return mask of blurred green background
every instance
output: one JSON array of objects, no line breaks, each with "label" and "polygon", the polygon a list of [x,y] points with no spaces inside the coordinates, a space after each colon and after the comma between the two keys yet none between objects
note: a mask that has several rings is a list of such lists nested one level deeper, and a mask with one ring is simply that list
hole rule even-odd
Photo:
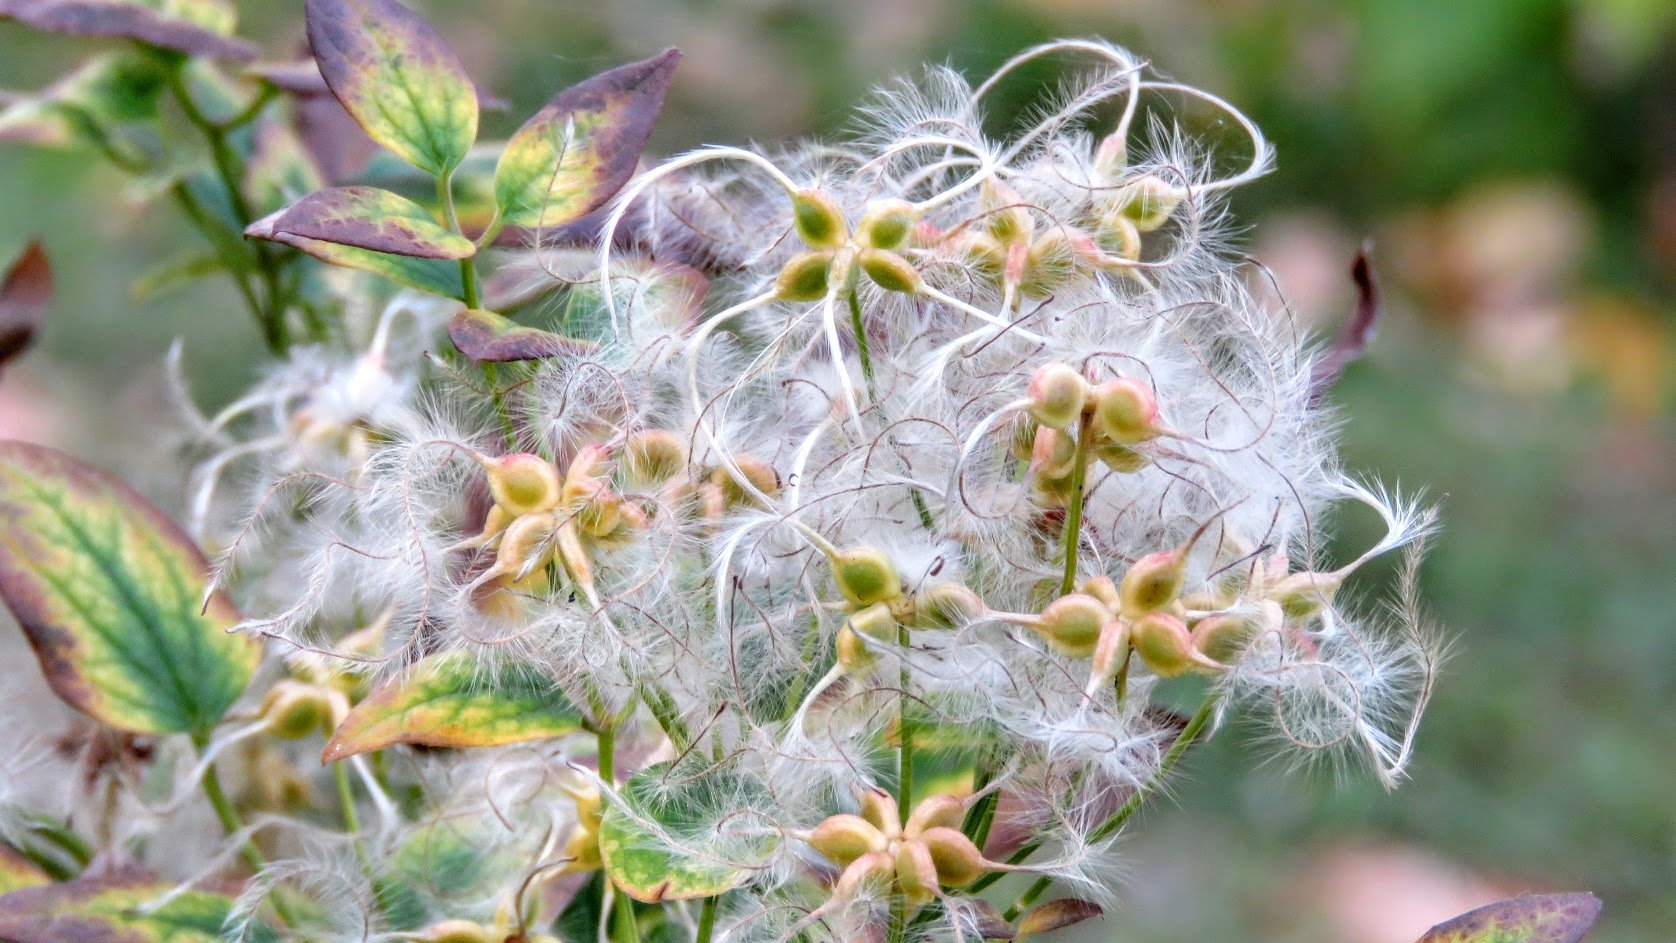
[{"label": "blurred green background", "polygon": [[[676,44],[687,53],[653,150],[839,130],[867,87],[930,59],[979,75],[1022,47],[1054,36],[1098,34],[1129,45],[1166,73],[1230,98],[1264,126],[1279,151],[1279,170],[1238,196],[1247,249],[1269,266],[1298,314],[1329,331],[1351,306],[1347,263],[1366,237],[1389,293],[1388,319],[1373,354],[1340,385],[1347,466],[1447,497],[1447,528],[1425,572],[1433,612],[1457,640],[1408,786],[1390,797],[1361,777],[1287,774],[1233,735],[1221,737],[1193,761],[1172,807],[1153,812],[1133,839],[1126,907],[1088,937],[1152,943],[1222,940],[1403,943],[1443,916],[1520,891],[1590,887],[1608,901],[1600,943],[1670,939],[1676,920],[1676,327],[1676,0],[848,0],[478,0],[418,3],[456,44],[483,86],[513,102],[487,129],[505,133],[556,89],[601,69]],[[201,397],[223,401],[256,371],[260,345],[229,288],[208,282],[144,304],[129,300],[128,283],[193,236],[167,212],[126,208],[123,180],[91,155],[0,146],[0,258],[43,234],[59,269],[60,300],[40,350],[0,384],[0,434],[49,440],[113,459],[153,447],[159,360],[170,339],[184,334]],[[0,23],[0,88],[43,86],[95,43],[34,34]],[[277,58],[297,50],[302,0],[247,0],[244,30]],[[1018,104],[1055,73],[1046,63],[1009,87]],[[1342,527],[1347,547],[1366,543],[1365,521]]]}]

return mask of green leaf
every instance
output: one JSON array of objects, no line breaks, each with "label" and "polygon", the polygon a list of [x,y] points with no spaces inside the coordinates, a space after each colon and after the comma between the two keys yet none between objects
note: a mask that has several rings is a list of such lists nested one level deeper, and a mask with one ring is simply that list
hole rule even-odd
[{"label": "green leaf", "polygon": [[602,915],[601,907],[604,878],[600,872],[594,872],[575,892],[555,920],[551,928],[552,934],[564,943],[596,943]]},{"label": "green leaf", "polygon": [[78,35],[126,38],[184,54],[250,61],[257,57],[256,46],[230,35],[235,24],[234,8],[224,0],[0,0],[0,19],[13,19],[40,30]]},{"label": "green leaf", "polygon": [[439,908],[447,908],[453,900],[493,896],[499,881],[515,863],[516,849],[486,837],[480,821],[472,816],[443,816],[414,828],[389,857],[377,886],[381,908],[395,929],[419,930]]},{"label": "green leaf", "polygon": [[1042,934],[1069,927],[1088,920],[1102,917],[1104,912],[1100,906],[1092,902],[1076,899],[1060,899],[1039,905],[1024,913],[1019,920],[1015,939],[1022,941],[1028,937]]},{"label": "green leaf", "polygon": [[459,351],[475,362],[510,362],[589,353],[595,345],[535,328],[520,325],[492,312],[474,309],[468,309],[457,313],[450,321],[447,332]]},{"label": "green leaf", "polygon": [[416,258],[373,251],[275,231],[270,228],[281,214],[274,214],[252,225],[246,233],[252,237],[267,239],[290,246],[331,265],[364,271],[381,276],[402,285],[444,297],[459,298],[463,295],[463,282],[458,263],[445,260]]},{"label": "green leaf", "polygon": [[632,176],[663,104],[680,52],[672,48],[658,56],[601,73],[561,93],[516,132],[503,151],[495,172],[496,201],[506,225],[547,228],[563,225],[587,215],[613,197]]},{"label": "green leaf", "polygon": [[306,7],[307,30],[313,52],[328,87],[373,140],[435,177],[449,174],[464,158],[478,135],[479,105],[477,93],[457,56],[427,22],[395,0],[308,0]]},{"label": "green leaf", "polygon": [[49,147],[90,146],[99,148],[114,138],[120,125],[156,120],[161,96],[168,78],[158,56],[134,52],[95,56],[35,95],[27,96],[0,110],[0,140],[16,140]]},{"label": "green leaf", "polygon": [[702,898],[719,894],[742,884],[751,874],[750,862],[735,861],[743,850],[750,857],[763,848],[766,840],[743,838],[736,832],[759,826],[749,816],[736,813],[761,806],[761,781],[695,761],[677,766],[661,763],[638,772],[619,790],[620,801],[610,801],[605,810],[600,829],[600,848],[606,873],[623,892],[643,903]]},{"label": "green leaf", "polygon": [[[133,870],[107,878],[87,879],[15,891],[0,897],[0,939],[12,943],[215,943],[232,938],[228,934],[234,900],[223,895],[190,890],[179,892],[141,872]],[[272,943],[278,939],[270,928],[256,923],[237,939],[261,943]]]},{"label": "green leaf", "polygon": [[13,359],[28,347],[43,324],[53,297],[53,276],[47,256],[40,242],[31,242],[0,278],[0,367]]},{"label": "green leaf", "polygon": [[51,877],[42,869],[23,855],[8,845],[0,843],[0,895],[8,894],[14,891],[51,883]]},{"label": "green leaf", "polygon": [[1587,892],[1520,897],[1488,905],[1434,927],[1417,943],[1579,943],[1598,918],[1602,905],[1599,899]]},{"label": "green leaf", "polygon": [[130,298],[136,302],[144,302],[225,270],[225,264],[219,253],[208,249],[176,257],[148,270],[129,287]]},{"label": "green leaf", "polygon": [[479,747],[501,745],[560,736],[581,728],[583,715],[547,676],[526,665],[507,661],[485,669],[467,652],[449,652],[424,658],[409,675],[379,688],[350,712],[324,750],[325,763],[400,743],[445,747]]},{"label": "green leaf", "polygon": [[247,637],[227,632],[239,617],[229,601],[219,592],[204,600],[208,563],[183,531],[127,485],[61,452],[28,443],[0,442],[0,593],[30,640],[50,686],[66,703],[107,724],[136,733],[208,733],[243,692],[259,660],[259,646]]},{"label": "green leaf", "polygon": [[399,195],[373,187],[358,186],[327,189],[311,194],[287,209],[255,223],[246,232],[247,236],[277,240],[286,237],[325,242],[388,254],[427,259],[459,260],[476,254],[472,241],[439,225],[426,209]]}]

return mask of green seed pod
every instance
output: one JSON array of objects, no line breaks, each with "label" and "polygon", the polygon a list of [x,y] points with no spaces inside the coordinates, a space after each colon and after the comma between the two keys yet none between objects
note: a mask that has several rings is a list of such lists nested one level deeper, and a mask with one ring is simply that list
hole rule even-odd
[{"label": "green seed pod", "polygon": [[1125,187],[1120,193],[1123,214],[1129,218],[1141,233],[1153,231],[1161,227],[1170,219],[1182,200],[1182,192],[1156,176],[1146,176]]},{"label": "green seed pod", "polygon": [[1067,429],[1081,418],[1090,392],[1089,384],[1079,371],[1062,362],[1053,362],[1040,367],[1033,375],[1026,392],[1030,404],[1026,409],[1031,418],[1044,427],[1061,430]]},{"label": "green seed pod", "polygon": [[1152,463],[1151,457],[1135,448],[1102,439],[1093,444],[1092,449],[1095,456],[1115,472],[1123,474],[1131,474],[1142,470]]},{"label": "green seed pod", "polygon": [[804,840],[818,852],[841,868],[848,867],[852,862],[866,854],[887,851],[888,839],[880,830],[857,815],[839,814],[830,817],[819,824]]},{"label": "green seed pod", "polygon": [[863,819],[882,831],[888,837],[893,838],[899,835],[901,830],[900,810],[894,798],[888,793],[878,789],[862,790],[858,797],[860,805],[860,814]]},{"label": "green seed pod", "polygon": [[1131,650],[1131,636],[1129,624],[1115,619],[1103,628],[1092,658],[1093,662],[1089,690],[1093,690],[1111,683],[1124,668]]},{"label": "green seed pod", "polygon": [[1043,426],[1038,429],[1032,451],[1031,466],[1040,476],[1051,479],[1060,479],[1070,476],[1075,466],[1077,457],[1075,441],[1069,433],[1053,428]]},{"label": "green seed pod", "polygon": [[1186,569],[1186,554],[1177,549],[1150,554],[1135,562],[1125,574],[1120,587],[1120,611],[1125,617],[1135,618],[1166,607],[1177,601],[1183,589]]},{"label": "green seed pod", "polygon": [[490,929],[474,922],[463,920],[447,920],[433,925],[424,932],[423,939],[426,943],[498,943],[496,936]]},{"label": "green seed pod", "polygon": [[630,436],[623,446],[623,457],[620,468],[634,480],[656,486],[660,485],[682,473],[686,465],[687,448],[680,436],[670,430],[648,429]]},{"label": "green seed pod", "polygon": [[1279,603],[1285,615],[1295,619],[1305,619],[1314,617],[1326,609],[1343,580],[1339,574],[1308,571],[1300,571],[1286,576],[1269,589],[1267,598]]},{"label": "green seed pod", "polygon": [[1035,630],[1044,637],[1053,649],[1070,657],[1083,658],[1092,654],[1104,626],[1115,618],[1112,611],[1096,597],[1081,593],[1072,593],[1056,600],[1043,610]]},{"label": "green seed pod", "polygon": [[963,887],[982,877],[987,871],[982,853],[971,839],[954,827],[938,826],[926,830],[918,839],[927,849],[933,862],[938,881],[944,887]]},{"label": "green seed pod", "polygon": [[1055,227],[1031,242],[1019,286],[1020,291],[1027,297],[1040,298],[1053,294],[1072,281],[1082,266],[1083,258],[1069,233],[1062,227]]},{"label": "green seed pod", "polygon": [[929,848],[920,840],[902,841],[896,848],[895,867],[897,884],[908,904],[916,909],[929,903],[937,897],[938,883],[938,870]]},{"label": "green seed pod", "polygon": [[868,853],[853,861],[843,870],[834,886],[833,895],[836,899],[844,901],[857,899],[864,896],[883,894],[888,891],[894,882],[896,867],[895,861],[889,853],[881,851]]},{"label": "green seed pod", "polygon": [[829,291],[830,271],[835,254],[831,249],[802,252],[794,257],[781,269],[776,282],[776,295],[780,300],[796,302],[809,302],[822,300]]},{"label": "green seed pod", "polygon": [[771,497],[776,496],[780,488],[780,479],[773,467],[760,460],[748,455],[734,456],[734,465],[738,474],[724,466],[716,468],[711,475],[712,481],[718,488],[724,501],[731,506],[756,502],[755,494],[741,483],[740,475],[756,491]]},{"label": "green seed pod", "polygon": [[1116,444],[1134,445],[1157,437],[1162,431],[1158,425],[1159,412],[1157,400],[1149,387],[1132,379],[1120,378],[1101,383],[1094,389],[1094,413],[1100,434]]},{"label": "green seed pod", "polygon": [[267,722],[267,732],[280,739],[294,740],[306,737],[316,732],[331,732],[349,711],[348,699],[340,690],[323,686],[284,679],[279,681],[266,693],[259,715]]},{"label": "green seed pod", "polygon": [[893,605],[896,599],[872,605],[853,613],[848,619],[846,624],[854,631],[865,637],[881,641],[894,642],[899,624]]},{"label": "green seed pod", "polygon": [[1225,667],[1208,658],[1194,648],[1189,630],[1181,619],[1165,612],[1152,612],[1131,625],[1131,639],[1136,653],[1153,672],[1161,677],[1175,677],[1195,670],[1206,671],[1220,671]]},{"label": "green seed pod", "polygon": [[562,494],[562,481],[558,470],[554,464],[539,456],[526,453],[516,453],[492,458],[480,456],[478,460],[486,470],[491,496],[497,506],[513,517],[549,510],[558,505]]},{"label": "green seed pod", "polygon": [[909,294],[917,294],[923,287],[923,280],[920,274],[906,258],[888,250],[869,248],[860,253],[859,264],[872,281],[885,291]]},{"label": "green seed pod", "polygon": [[913,809],[904,828],[904,834],[910,837],[916,837],[928,830],[938,828],[958,828],[964,820],[966,812],[966,801],[960,797],[950,794],[937,794],[921,800]]},{"label": "green seed pod", "polygon": [[848,230],[843,212],[831,197],[817,190],[803,189],[792,196],[793,213],[796,230],[805,243],[814,248],[835,248],[843,244],[848,238]]},{"label": "green seed pod", "polygon": [[866,669],[875,663],[879,657],[853,629],[847,623],[840,628],[835,638],[835,651],[837,664],[847,672],[852,673]]},{"label": "green seed pod", "polygon": [[1027,414],[1020,414],[1012,425],[1009,438],[1009,452],[1016,459],[1027,462],[1031,459],[1035,437],[1039,424]]},{"label": "green seed pod", "polygon": [[1068,506],[1072,490],[1074,476],[1068,473],[1062,476],[1055,477],[1038,474],[1032,478],[1032,495],[1037,504],[1045,508],[1063,508]]},{"label": "green seed pod", "polygon": [[933,585],[915,595],[912,625],[918,628],[953,628],[970,622],[982,616],[986,610],[983,601],[975,592],[962,583],[944,582]]},{"label": "green seed pod", "polygon": [[1120,260],[1132,262],[1139,260],[1143,246],[1141,233],[1134,222],[1120,210],[1103,214],[1096,223],[1094,233],[1096,244],[1108,255]]},{"label": "green seed pod", "polygon": [[918,217],[918,212],[911,203],[897,199],[880,199],[869,202],[857,226],[857,237],[862,244],[877,249],[893,250],[899,248],[907,239]]},{"label": "green seed pod", "polygon": [[1232,664],[1237,661],[1251,641],[1266,623],[1279,624],[1283,618],[1279,604],[1271,600],[1265,600],[1262,604],[1263,612],[1259,614],[1237,613],[1218,615],[1200,620],[1192,628],[1191,634],[1193,647],[1207,658],[1223,665]]},{"label": "green seed pod", "polygon": [[862,547],[840,551],[831,560],[834,578],[841,595],[858,609],[896,598],[902,594],[902,584],[894,566],[883,552],[872,548]]},{"label": "green seed pod", "polygon": [[992,282],[1000,279],[1006,267],[1007,251],[1001,242],[987,233],[974,233],[966,232],[952,238],[949,243],[966,267],[975,277]]},{"label": "green seed pod", "polygon": [[1114,612],[1121,611],[1121,598],[1116,585],[1110,578],[1102,575],[1088,578],[1082,585],[1081,591],[1098,599]]},{"label": "green seed pod", "polygon": [[1022,205],[1023,199],[1013,188],[992,177],[985,179],[980,189],[981,204],[988,212],[985,218],[985,225],[989,234],[998,242],[1004,245],[1029,242],[1034,237],[1034,219],[1026,207]]}]

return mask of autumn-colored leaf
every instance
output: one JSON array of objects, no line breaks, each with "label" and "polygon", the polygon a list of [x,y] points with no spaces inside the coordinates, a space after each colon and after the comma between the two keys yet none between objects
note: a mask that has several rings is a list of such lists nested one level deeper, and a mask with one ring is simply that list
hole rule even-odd
[{"label": "autumn-colored leaf", "polygon": [[38,242],[31,242],[0,278],[0,367],[15,358],[31,343],[44,322],[53,297],[53,280],[51,268],[43,246]]},{"label": "autumn-colored leaf", "polygon": [[1018,921],[1016,939],[1021,941],[1028,937],[1047,933],[1072,926],[1085,921],[1103,916],[1104,910],[1098,905],[1088,901],[1076,899],[1060,899],[1041,904],[1024,913]]},{"label": "autumn-colored leaf", "polygon": [[49,884],[52,879],[42,868],[8,845],[0,842],[0,896],[17,890]]},{"label": "autumn-colored leaf", "polygon": [[256,57],[256,46],[230,35],[233,23],[232,8],[221,0],[186,0],[169,4],[167,8],[140,0],[0,0],[0,19],[12,18],[38,30],[71,34],[133,39],[150,45],[192,55],[250,61]]},{"label": "autumn-colored leaf", "polygon": [[745,862],[735,863],[730,859],[752,843],[728,831],[753,827],[747,819],[729,817],[728,810],[753,807],[752,794],[762,788],[760,783],[731,771],[696,762],[676,765],[660,764],[639,771],[618,792],[621,801],[607,805],[600,828],[600,849],[605,871],[622,891],[644,904],[715,896],[742,884],[751,873]]},{"label": "autumn-colored leaf", "polygon": [[477,136],[479,109],[477,93],[457,55],[422,18],[394,0],[306,0],[306,20],[311,47],[325,81],[342,104],[374,140],[417,167],[437,176],[449,174],[464,158]]},{"label": "autumn-colored leaf", "polygon": [[1017,930],[994,905],[980,898],[972,898],[966,901],[966,906],[970,908],[973,918],[974,928],[978,937],[983,940],[1012,940],[1018,937]]},{"label": "autumn-colored leaf", "polygon": [[360,270],[381,276],[402,285],[444,297],[459,298],[463,295],[463,282],[458,262],[445,260],[416,258],[385,253],[313,239],[272,229],[283,211],[258,221],[250,226],[246,233],[249,237],[266,239],[290,246],[331,265]]},{"label": "autumn-colored leaf", "polygon": [[259,646],[249,638],[227,632],[239,616],[219,592],[204,600],[208,564],[186,534],[139,494],[108,475],[56,450],[20,442],[0,442],[0,596],[14,613],[37,654],[50,687],[68,704],[107,724],[136,733],[209,732],[243,692],[259,660]]},{"label": "autumn-colored leaf", "polygon": [[1565,893],[1522,897],[1490,904],[1434,927],[1417,943],[1577,943],[1582,940],[1598,918],[1602,905],[1599,899],[1588,893]]},{"label": "autumn-colored leaf", "polygon": [[680,54],[673,47],[658,56],[601,73],[562,92],[515,133],[503,151],[495,173],[496,202],[506,225],[543,228],[563,225],[587,215],[614,196],[632,176],[663,103]]},{"label": "autumn-colored leaf", "polygon": [[449,323],[448,333],[457,349],[475,362],[509,362],[588,353],[594,348],[593,344],[515,323],[497,314],[482,310],[468,309],[457,313]]},{"label": "autumn-colored leaf", "polygon": [[351,711],[324,750],[325,763],[400,743],[445,747],[485,747],[556,737],[575,731],[582,726],[582,714],[550,678],[529,666],[511,662],[485,668],[465,652],[451,652],[427,657],[406,676],[381,687]]},{"label": "autumn-colored leaf", "polygon": [[1382,308],[1378,286],[1366,249],[1358,253],[1352,265],[1351,276],[1357,291],[1357,303],[1351,318],[1343,327],[1332,345],[1315,365],[1311,373],[1310,392],[1312,400],[1319,401],[1325,399],[1348,365],[1361,358],[1372,342],[1381,319]]},{"label": "autumn-colored leaf", "polygon": [[247,230],[247,235],[270,239],[289,237],[332,243],[381,253],[428,259],[457,260],[476,254],[472,241],[439,225],[425,208],[399,195],[374,187],[359,186],[327,189],[313,193],[272,218],[259,221]]},{"label": "autumn-colored leaf", "polygon": [[[191,890],[179,891],[135,869],[107,877],[22,889],[0,896],[0,939],[10,943],[218,943],[227,939],[234,901],[224,895]],[[256,943],[271,943],[278,938],[270,928],[255,923],[238,938]]]}]

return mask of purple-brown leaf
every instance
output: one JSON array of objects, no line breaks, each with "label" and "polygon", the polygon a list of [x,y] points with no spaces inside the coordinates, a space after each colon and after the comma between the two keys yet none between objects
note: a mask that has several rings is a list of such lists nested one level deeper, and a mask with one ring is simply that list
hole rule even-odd
[{"label": "purple-brown leaf", "polygon": [[595,345],[538,329],[517,324],[497,314],[483,310],[467,309],[456,314],[450,322],[447,332],[458,350],[475,362],[510,362],[589,353]]},{"label": "purple-brown leaf", "polygon": [[0,280],[0,365],[7,363],[29,346],[42,326],[53,296],[53,278],[47,255],[39,242],[31,242]]},{"label": "purple-brown leaf", "polygon": [[468,238],[443,228],[423,207],[395,193],[372,187],[359,186],[327,189],[309,195],[271,219],[260,221],[247,231],[248,236],[271,239],[284,235],[415,258],[457,260],[475,255],[475,246]]},{"label": "purple-brown leaf", "polygon": [[257,57],[256,47],[243,40],[228,36],[185,18],[166,16],[154,8],[129,0],[0,0],[0,19],[13,19],[39,30],[79,35],[135,39],[150,45],[188,54],[249,61]]},{"label": "purple-brown leaf", "polygon": [[1378,286],[1367,251],[1358,251],[1351,270],[1352,278],[1357,290],[1357,304],[1351,319],[1346,323],[1332,346],[1315,365],[1311,375],[1310,390],[1312,401],[1323,401],[1349,364],[1361,358],[1373,340],[1382,314],[1382,308]]},{"label": "purple-brown leaf", "polygon": [[1599,917],[1602,902],[1591,893],[1566,893],[1520,897],[1487,905],[1434,927],[1417,943],[1579,943]]},{"label": "purple-brown leaf", "polygon": [[1103,916],[1103,909],[1095,903],[1077,899],[1060,899],[1039,905],[1024,913],[1019,921],[1016,939],[1023,940],[1027,937],[1047,933]]}]

